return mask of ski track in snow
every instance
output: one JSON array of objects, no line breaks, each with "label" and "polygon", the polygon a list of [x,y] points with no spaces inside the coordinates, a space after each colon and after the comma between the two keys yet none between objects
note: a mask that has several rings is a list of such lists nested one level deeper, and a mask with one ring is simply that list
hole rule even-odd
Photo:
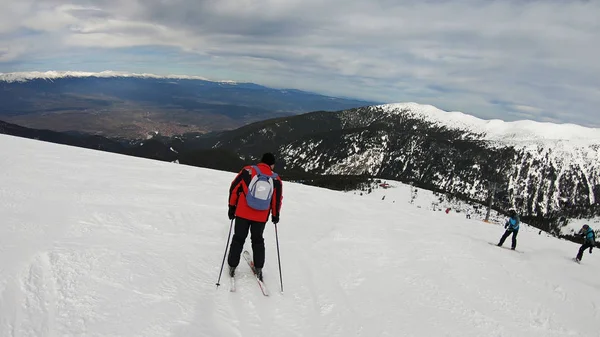
[{"label": "ski track in snow", "polygon": [[[1,159],[0,210],[4,220],[0,228],[0,336],[439,336],[600,336],[594,323],[600,316],[599,254],[585,254],[581,266],[570,261],[579,245],[538,234],[538,230],[524,224],[518,236],[520,253],[488,245],[498,241],[504,228],[478,219],[466,220],[462,214],[433,211],[427,208],[436,198],[430,193],[421,190],[414,204],[410,204],[410,187],[392,182],[397,187],[362,196],[288,183],[284,185],[284,201],[279,232],[284,291],[281,295],[274,228],[270,222],[265,231],[266,253],[265,280],[271,295],[264,298],[245,260],[240,261],[236,292],[229,292],[226,267],[219,288],[215,287],[230,224],[226,216],[226,193],[234,174],[116,155],[0,135],[0,144],[6,155]],[[244,248],[251,251],[249,237]]]}]

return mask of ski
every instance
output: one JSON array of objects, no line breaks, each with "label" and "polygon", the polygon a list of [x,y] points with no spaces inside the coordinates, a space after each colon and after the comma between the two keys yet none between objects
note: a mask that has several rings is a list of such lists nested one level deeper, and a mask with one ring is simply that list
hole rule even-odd
[{"label": "ski", "polygon": [[497,244],[490,242],[487,243],[493,246],[496,246],[500,248],[507,249],[505,250],[510,250],[515,252],[523,254],[524,252],[520,250],[508,248],[509,247],[499,246]]},{"label": "ski", "polygon": [[235,292],[236,290],[236,288],[235,277],[230,277],[230,292]]},{"label": "ski", "polygon": [[260,280],[256,274],[253,261],[249,252],[245,250],[242,255],[250,267],[264,296],[269,296],[269,293],[267,288],[263,281]]}]

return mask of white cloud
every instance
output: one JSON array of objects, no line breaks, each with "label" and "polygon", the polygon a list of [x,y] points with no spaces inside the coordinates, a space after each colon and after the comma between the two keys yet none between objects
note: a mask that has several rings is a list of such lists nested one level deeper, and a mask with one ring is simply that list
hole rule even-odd
[{"label": "white cloud", "polygon": [[[201,56],[200,64],[251,79],[261,79],[263,83],[387,101],[419,101],[484,117],[515,118],[523,117],[541,120],[555,119],[598,126],[600,98],[600,65],[596,60],[600,52],[600,2],[572,1],[486,1],[480,0],[446,1],[332,0],[326,2],[318,0],[175,0],[171,1],[153,0],[92,0],[73,2],[50,0],[39,1],[25,0],[6,4],[14,14],[0,13],[0,45],[23,46],[18,52],[0,52],[0,61],[26,62],[73,50],[122,48],[127,47],[162,46]],[[167,60],[160,56],[144,70],[150,72],[178,59],[171,54]],[[38,32],[34,36],[20,37],[21,30]]]},{"label": "white cloud", "polygon": [[23,54],[26,50],[27,49],[23,46],[16,45],[11,43],[11,44],[0,46],[0,62],[3,62],[15,59],[16,58]]},{"label": "white cloud", "polygon": [[522,111],[526,113],[538,113],[542,111],[542,109],[535,107],[524,105],[514,105],[513,108],[519,111]]}]

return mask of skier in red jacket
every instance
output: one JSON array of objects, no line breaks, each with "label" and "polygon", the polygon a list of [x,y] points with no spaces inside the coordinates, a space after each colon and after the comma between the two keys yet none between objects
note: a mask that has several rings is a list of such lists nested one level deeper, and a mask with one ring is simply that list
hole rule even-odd
[{"label": "skier in red jacket", "polygon": [[231,184],[229,192],[228,205],[228,216],[231,220],[235,219],[234,234],[232,240],[228,257],[229,273],[232,278],[235,273],[235,269],[239,263],[244,244],[249,232],[251,233],[251,238],[255,272],[258,277],[262,282],[262,270],[265,259],[265,250],[263,232],[270,213],[272,222],[276,224],[279,222],[279,216],[283,197],[282,192],[282,179],[273,172],[276,157],[271,153],[265,153],[258,165],[245,166],[238,174]]}]

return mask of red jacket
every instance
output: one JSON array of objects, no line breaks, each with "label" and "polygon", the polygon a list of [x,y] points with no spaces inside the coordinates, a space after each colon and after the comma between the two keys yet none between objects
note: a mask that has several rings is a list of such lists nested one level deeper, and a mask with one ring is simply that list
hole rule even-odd
[{"label": "red jacket", "polygon": [[[237,206],[235,215],[238,217],[257,222],[267,222],[270,211],[272,215],[278,217],[281,207],[283,197],[282,192],[282,181],[279,176],[273,181],[274,190],[270,210],[256,210],[249,207],[247,204],[245,195],[247,194],[250,182],[257,173],[251,166],[245,166],[238,174],[231,184],[229,192],[228,206]],[[273,173],[269,165],[262,163],[257,164],[257,165],[262,173],[270,175]]]}]

